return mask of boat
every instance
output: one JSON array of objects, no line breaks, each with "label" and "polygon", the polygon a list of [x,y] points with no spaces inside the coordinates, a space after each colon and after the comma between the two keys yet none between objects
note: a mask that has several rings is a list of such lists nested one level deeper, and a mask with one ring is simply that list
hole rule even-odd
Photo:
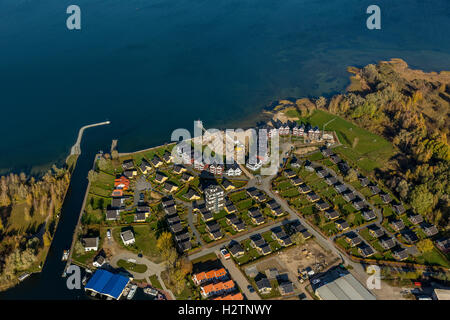
[{"label": "boat", "polygon": [[158,295],[158,291],[156,289],[149,287],[145,288],[143,290],[144,293],[149,295],[155,297]]},{"label": "boat", "polygon": [[125,287],[123,292],[122,295],[123,297],[127,297],[128,294],[130,290],[131,289],[127,286],[128,287]]},{"label": "boat", "polygon": [[67,261],[69,256],[69,250],[64,250],[63,252],[62,261]]},{"label": "boat", "polygon": [[134,296],[136,292],[138,287],[136,286],[138,285],[132,285],[129,293],[127,297],[128,300],[131,300]]}]

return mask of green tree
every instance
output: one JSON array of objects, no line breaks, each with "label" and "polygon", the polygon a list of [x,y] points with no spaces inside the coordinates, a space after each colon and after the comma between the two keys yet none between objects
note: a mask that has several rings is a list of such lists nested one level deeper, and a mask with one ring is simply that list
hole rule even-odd
[{"label": "green tree", "polygon": [[433,194],[430,192],[425,184],[417,185],[413,190],[410,195],[410,203],[413,209],[419,214],[423,215],[432,210],[433,209],[434,199]]}]

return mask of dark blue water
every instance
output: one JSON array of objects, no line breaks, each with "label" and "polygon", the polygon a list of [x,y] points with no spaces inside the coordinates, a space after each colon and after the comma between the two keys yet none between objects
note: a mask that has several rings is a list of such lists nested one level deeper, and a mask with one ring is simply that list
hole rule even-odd
[{"label": "dark blue water", "polygon": [[[414,67],[430,70],[450,69],[450,2],[446,0],[376,0],[382,11],[382,30],[369,31],[366,27],[366,9],[373,1],[363,0],[109,0],[0,0],[0,103],[2,123],[0,127],[0,169],[34,169],[65,157],[79,127],[85,124],[110,119],[114,123],[107,133],[120,139],[120,151],[129,151],[168,141],[172,130],[178,127],[192,128],[193,119],[202,118],[208,127],[222,127],[239,119],[250,118],[276,98],[325,95],[343,90],[348,83],[346,69],[348,65],[361,65],[400,56]],[[66,27],[66,7],[71,4],[79,5],[82,12],[82,31],[69,31]]]},{"label": "dark blue water", "polygon": [[[108,150],[112,138],[119,138],[119,150],[124,152],[147,147],[169,141],[172,130],[179,127],[192,128],[192,120],[202,118],[208,128],[239,124],[244,119],[251,119],[273,100],[286,97],[329,95],[343,90],[348,83],[347,65],[361,66],[396,57],[403,58],[413,67],[431,71],[450,70],[450,2],[446,0],[377,0],[382,12],[382,30],[366,30],[366,9],[374,1],[356,0],[125,0],[0,0],[0,167],[6,171],[27,169],[36,172],[50,163],[65,158],[80,126],[109,119],[113,125],[88,130],[82,146],[83,153],[76,168],[57,232],[42,273],[31,277],[15,288],[0,294],[0,298],[53,299],[83,298],[83,293],[68,291],[60,275],[63,269],[61,254],[70,244],[87,182],[86,177],[96,150]],[[82,12],[82,31],[66,30],[66,7],[72,4],[80,5]]]}]

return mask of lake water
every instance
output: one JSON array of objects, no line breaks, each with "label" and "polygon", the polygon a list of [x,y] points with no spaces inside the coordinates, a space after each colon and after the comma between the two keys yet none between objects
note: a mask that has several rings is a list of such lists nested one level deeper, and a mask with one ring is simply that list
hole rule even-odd
[{"label": "lake water", "polygon": [[[327,95],[343,90],[348,83],[347,65],[359,66],[396,57],[404,58],[411,66],[427,70],[450,69],[450,3],[446,0],[375,1],[381,8],[382,30],[366,29],[366,8],[374,1],[358,0],[126,0],[1,0],[0,5],[0,103],[2,123],[0,127],[0,168],[4,170],[38,170],[40,166],[65,158],[80,126],[109,119],[113,124],[89,138],[100,144],[119,137],[119,149],[124,152],[144,148],[170,140],[172,130],[179,127],[192,128],[192,121],[201,117],[207,127],[224,127],[244,118],[250,118],[276,98]],[[66,7],[76,3],[81,9],[81,31],[69,31],[66,27]]]},{"label": "lake water", "polygon": [[[4,170],[25,170],[36,172],[50,163],[64,159],[75,140],[79,126],[108,119],[113,125],[88,130],[82,145],[83,153],[77,166],[54,241],[42,273],[31,277],[15,288],[0,294],[0,298],[61,299],[84,298],[82,292],[68,291],[60,275],[63,269],[61,258],[62,250],[69,247],[87,183],[86,177],[96,150],[108,150],[112,139],[119,138],[119,150],[125,152],[148,147],[169,141],[172,130],[179,127],[192,128],[194,119],[201,118],[207,127],[222,127],[241,124],[244,119],[251,119],[273,100],[286,97],[329,95],[344,90],[348,83],[347,65],[361,66],[396,57],[403,58],[413,67],[431,71],[450,70],[450,2],[446,0],[376,1],[382,12],[382,30],[366,29],[366,8],[375,2],[363,0],[208,0],[0,0],[0,102],[1,114],[0,167]],[[66,8],[73,3],[79,5],[82,13],[82,31],[69,31],[66,27]]]}]

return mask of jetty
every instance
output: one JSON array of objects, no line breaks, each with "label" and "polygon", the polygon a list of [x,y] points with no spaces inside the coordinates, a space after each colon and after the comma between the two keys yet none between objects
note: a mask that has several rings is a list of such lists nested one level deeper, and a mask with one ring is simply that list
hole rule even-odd
[{"label": "jetty", "polygon": [[81,141],[85,130],[89,128],[105,125],[108,125],[112,122],[108,121],[106,121],[104,122],[96,123],[88,125],[86,125],[80,128],[77,138],[76,143],[72,146],[71,150],[70,155],[80,155],[81,153]]}]

